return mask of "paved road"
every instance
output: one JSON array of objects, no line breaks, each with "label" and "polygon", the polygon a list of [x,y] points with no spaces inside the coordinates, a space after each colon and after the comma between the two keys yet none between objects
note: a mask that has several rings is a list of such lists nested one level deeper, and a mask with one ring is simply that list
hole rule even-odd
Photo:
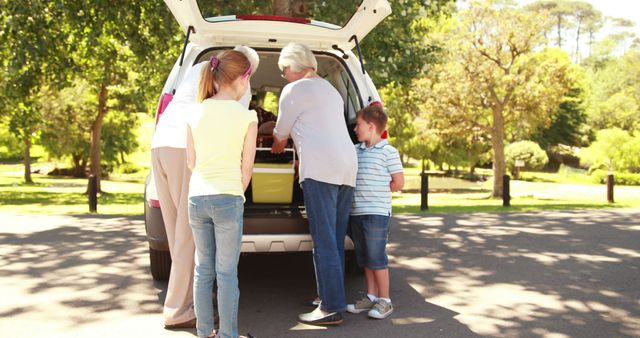
[{"label": "paved road", "polygon": [[[593,211],[455,215],[399,216],[394,219],[389,248],[392,268],[392,296],[397,311],[385,321],[370,320],[363,315],[348,315],[343,326],[328,329],[296,324],[296,314],[304,310],[296,304],[315,292],[309,255],[250,256],[241,258],[240,273],[241,293],[240,328],[261,337],[640,337],[640,210],[608,211]],[[130,217],[50,216],[0,214],[0,337],[195,337],[192,330],[172,332],[162,330],[161,305],[166,289],[166,283],[154,282],[149,275],[143,220]],[[346,281],[348,294],[356,296],[363,285],[363,276],[349,274]]]}]

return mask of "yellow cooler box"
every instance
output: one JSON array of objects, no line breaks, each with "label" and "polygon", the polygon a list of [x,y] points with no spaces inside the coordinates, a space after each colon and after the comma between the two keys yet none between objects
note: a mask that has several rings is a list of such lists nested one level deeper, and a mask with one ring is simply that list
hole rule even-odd
[{"label": "yellow cooler box", "polygon": [[[252,177],[252,194],[254,203],[282,203],[286,204],[292,202],[295,168],[295,151],[292,149],[285,149],[285,153],[291,152],[293,161],[290,163],[265,163],[255,162]],[[258,148],[257,151],[270,151],[270,148]]]}]

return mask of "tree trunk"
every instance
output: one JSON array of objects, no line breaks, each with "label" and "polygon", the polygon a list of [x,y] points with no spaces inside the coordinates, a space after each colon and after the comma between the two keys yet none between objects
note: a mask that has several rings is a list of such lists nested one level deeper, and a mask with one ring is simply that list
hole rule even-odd
[{"label": "tree trunk", "polygon": [[273,0],[273,14],[279,16],[291,16],[292,12],[291,7],[291,0]]},{"label": "tree trunk", "polygon": [[493,152],[493,173],[494,179],[492,195],[494,197],[502,197],[503,187],[503,177],[505,173],[504,138],[504,124],[503,107],[495,107],[492,109],[493,113],[493,124],[491,132],[491,137]]},{"label": "tree trunk", "polygon": [[581,31],[581,27],[582,17],[579,17],[578,20],[576,34],[576,47],[575,54],[574,63],[578,63],[580,59],[580,48],[579,44]]},{"label": "tree trunk", "polygon": [[33,184],[33,181],[31,175],[31,164],[30,149],[32,145],[31,142],[31,133],[29,132],[25,132],[24,135],[24,179],[25,183],[29,184]]},{"label": "tree trunk", "polygon": [[561,34],[562,28],[562,17],[563,16],[559,15],[557,17],[557,28],[558,38],[557,40],[558,48],[562,49],[562,38]]},{"label": "tree trunk", "polygon": [[108,110],[107,105],[108,91],[106,85],[102,83],[99,94],[98,114],[92,125],[91,145],[90,152],[90,172],[96,177],[97,185],[97,191],[101,193],[101,134],[104,118]]},{"label": "tree trunk", "polygon": [[74,165],[74,177],[79,178],[85,178],[86,176],[86,160],[84,159],[82,154],[78,154],[74,154],[73,153],[72,158]]}]

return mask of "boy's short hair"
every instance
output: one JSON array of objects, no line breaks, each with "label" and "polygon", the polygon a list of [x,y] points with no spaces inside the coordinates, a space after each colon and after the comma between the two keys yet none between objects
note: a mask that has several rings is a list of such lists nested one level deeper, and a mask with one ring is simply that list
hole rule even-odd
[{"label": "boy's short hair", "polygon": [[386,128],[388,118],[382,106],[378,105],[371,105],[362,109],[356,113],[356,117],[358,117],[369,123],[373,123],[376,127],[378,132],[382,134]]}]

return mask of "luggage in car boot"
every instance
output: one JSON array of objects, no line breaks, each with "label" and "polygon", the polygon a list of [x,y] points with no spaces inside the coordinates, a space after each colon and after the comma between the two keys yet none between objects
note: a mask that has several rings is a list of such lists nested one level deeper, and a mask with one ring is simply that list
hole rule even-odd
[{"label": "luggage in car boot", "polygon": [[293,190],[295,171],[295,150],[291,148],[286,148],[284,154],[271,154],[271,148],[257,148],[256,159],[254,166],[252,177],[252,187],[253,203],[280,203],[287,204],[292,202]]}]

